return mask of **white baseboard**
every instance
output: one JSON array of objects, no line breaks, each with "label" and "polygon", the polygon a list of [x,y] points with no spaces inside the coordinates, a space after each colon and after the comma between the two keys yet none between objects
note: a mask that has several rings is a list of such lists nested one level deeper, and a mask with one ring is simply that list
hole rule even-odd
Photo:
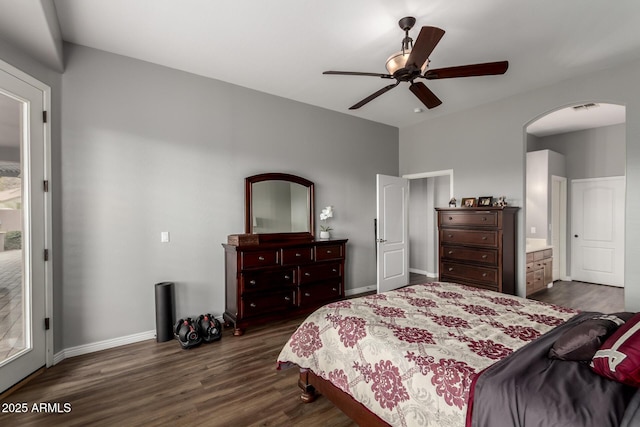
[{"label": "white baseboard", "polygon": [[[124,345],[130,344],[151,339],[156,339],[156,330],[151,330],[126,336],[78,346],[62,350],[54,355],[53,366],[65,359],[72,357],[95,352]],[[215,316],[221,323],[224,323],[223,315]]]},{"label": "white baseboard", "polygon": [[437,278],[438,276],[438,274],[437,273],[429,272],[424,270],[412,268],[409,268],[409,272],[412,273],[423,275],[424,275],[429,278]]},{"label": "white baseboard", "polygon": [[377,285],[369,285],[371,286],[359,287],[361,288],[347,289],[345,291],[345,296],[351,296],[367,292],[376,291],[377,289]]},{"label": "white baseboard", "polygon": [[55,354],[53,362],[54,365],[67,358],[95,352],[128,344],[156,338],[156,330],[152,330],[126,336],[78,346],[65,349]]}]

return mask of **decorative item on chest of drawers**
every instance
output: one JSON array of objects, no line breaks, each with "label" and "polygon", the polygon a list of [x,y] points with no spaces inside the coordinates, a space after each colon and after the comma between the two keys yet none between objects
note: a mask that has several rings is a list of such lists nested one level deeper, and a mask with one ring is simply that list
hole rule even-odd
[{"label": "decorative item on chest of drawers", "polygon": [[519,208],[502,206],[501,207],[465,208],[437,208],[439,233],[439,280],[465,284],[515,295],[516,267],[516,215]]},{"label": "decorative item on chest of drawers", "polygon": [[224,316],[226,323],[234,325],[234,335],[242,335],[247,327],[272,321],[305,314],[329,302],[344,298],[344,274],[347,238],[338,240],[269,242],[264,244],[242,246],[223,244],[225,250],[226,306]]}]

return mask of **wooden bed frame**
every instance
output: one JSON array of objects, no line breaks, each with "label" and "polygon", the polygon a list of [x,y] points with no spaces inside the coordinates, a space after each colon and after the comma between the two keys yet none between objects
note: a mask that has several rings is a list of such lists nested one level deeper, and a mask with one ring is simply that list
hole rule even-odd
[{"label": "wooden bed frame", "polygon": [[317,392],[323,395],[331,401],[337,407],[359,425],[363,426],[382,427],[387,427],[391,426],[369,410],[363,405],[352,397],[335,386],[330,382],[316,375],[311,370],[300,369],[300,375],[298,385],[302,390],[301,399],[304,403],[310,403],[315,400]]}]

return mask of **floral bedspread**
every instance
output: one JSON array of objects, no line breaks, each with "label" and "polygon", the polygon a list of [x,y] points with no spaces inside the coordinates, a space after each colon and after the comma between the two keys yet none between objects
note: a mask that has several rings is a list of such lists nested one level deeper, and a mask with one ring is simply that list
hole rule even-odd
[{"label": "floral bedspread", "polygon": [[310,315],[291,337],[278,357],[278,367],[292,363],[330,381],[390,424],[396,426],[464,426],[469,388],[472,380],[483,369],[575,315],[575,310],[476,288],[449,283],[436,282],[412,286],[389,292],[329,304]]}]

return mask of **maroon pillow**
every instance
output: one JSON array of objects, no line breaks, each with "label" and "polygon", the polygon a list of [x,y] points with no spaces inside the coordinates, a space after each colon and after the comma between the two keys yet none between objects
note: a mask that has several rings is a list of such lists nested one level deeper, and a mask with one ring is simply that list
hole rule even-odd
[{"label": "maroon pillow", "polygon": [[634,313],[622,312],[607,315],[603,314],[596,315],[580,322],[564,333],[556,340],[549,352],[548,357],[555,359],[571,361],[582,361],[589,362],[597,351],[606,340],[610,336],[622,325],[634,315]]},{"label": "maroon pillow", "polygon": [[593,357],[591,364],[592,369],[597,373],[605,377],[636,387],[640,387],[640,313],[638,313],[617,330],[613,335],[609,337]]}]

